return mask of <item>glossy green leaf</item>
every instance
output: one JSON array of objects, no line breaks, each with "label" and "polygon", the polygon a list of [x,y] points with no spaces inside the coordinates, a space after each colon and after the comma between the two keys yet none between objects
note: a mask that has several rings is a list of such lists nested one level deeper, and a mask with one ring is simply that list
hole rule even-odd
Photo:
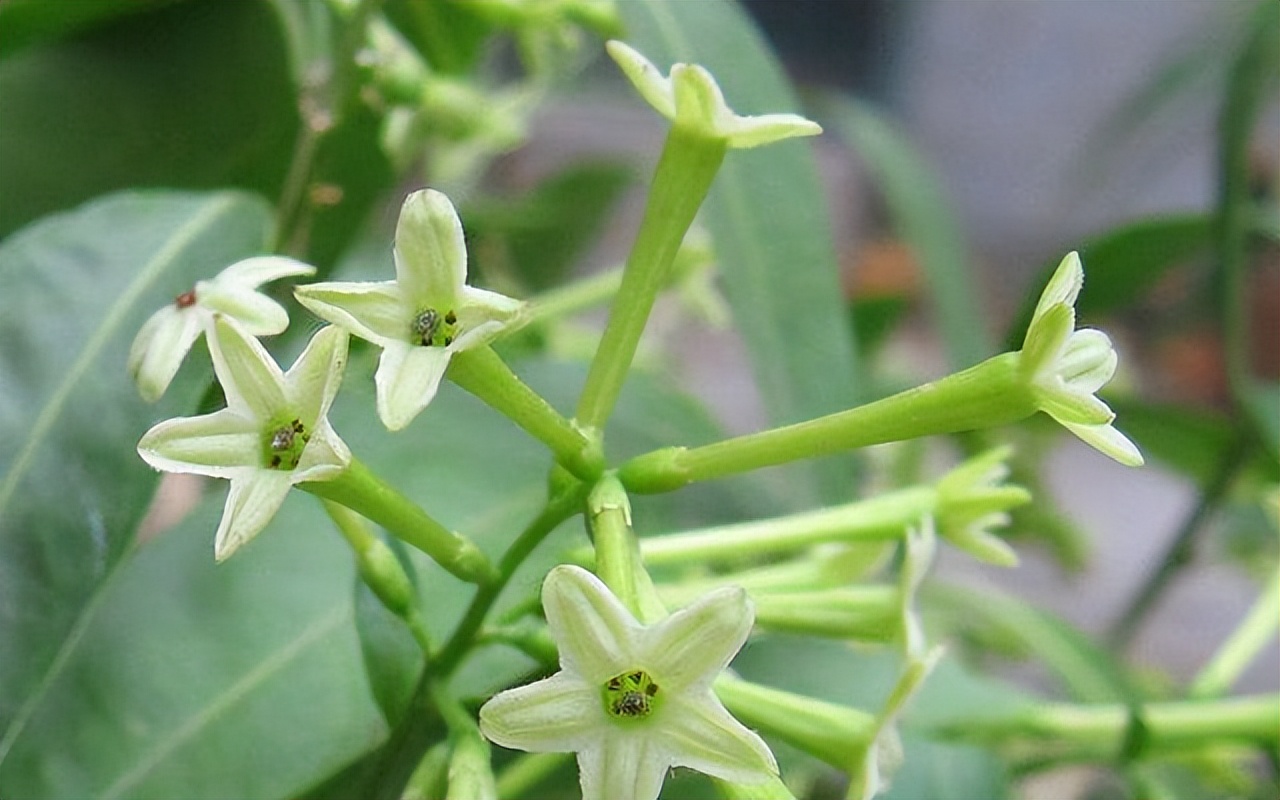
[{"label": "glossy green leaf", "polygon": [[[131,14],[74,38],[25,49],[0,61],[0,219],[0,238],[46,213],[69,208],[108,191],[144,186],[188,188],[244,187],[274,198],[285,175],[297,123],[296,103],[277,21],[266,3],[187,3],[177,3],[143,14]],[[80,0],[41,4],[62,9],[82,6]]]},{"label": "glossy green leaf", "polygon": [[4,771],[7,756],[80,638],[105,585],[111,582],[153,492],[158,478],[135,454],[136,441],[155,420],[193,407],[208,381],[208,367],[186,367],[156,408],[141,402],[124,366],[135,332],[153,311],[235,260],[261,251],[269,225],[268,208],[253,198],[234,193],[194,194],[154,192],[118,194],[37,223],[0,245],[0,387],[0,603],[0,759]]},{"label": "glossy green leaf", "polygon": [[820,106],[832,129],[852,148],[871,175],[884,198],[897,236],[911,248],[928,281],[930,298],[949,363],[955,370],[970,366],[993,354],[981,306],[975,294],[975,275],[968,256],[968,246],[938,179],[924,157],[910,145],[904,132],[871,105],[829,95]]},{"label": "glossy green leaf", "polygon": [[[721,275],[738,330],[748,348],[756,378],[771,424],[786,424],[848,408],[857,400],[855,353],[835,261],[829,218],[809,143],[790,141],[755,149],[729,152],[716,179],[703,214],[714,239]],[[787,86],[780,68],[760,35],[737,5],[726,0],[686,2],[662,1],[618,4],[631,43],[665,72],[673,61],[702,64],[716,77],[730,107],[740,114],[800,111],[799,102]],[[795,507],[814,506],[820,498],[827,501],[847,500],[853,492],[853,460],[843,456],[789,467]]]},{"label": "glossy green leaf", "polygon": [[120,16],[142,12],[177,0],[79,0],[75,2],[52,3],[45,0],[8,0],[0,4],[0,29],[5,33],[0,38],[0,58],[37,43],[67,36]]}]

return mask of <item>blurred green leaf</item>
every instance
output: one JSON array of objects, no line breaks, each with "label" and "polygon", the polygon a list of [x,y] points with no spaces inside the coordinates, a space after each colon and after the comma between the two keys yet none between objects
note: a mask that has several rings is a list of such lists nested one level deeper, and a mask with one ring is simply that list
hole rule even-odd
[{"label": "blurred green leaf", "polygon": [[993,754],[978,748],[931,741],[918,735],[905,734],[903,738],[904,764],[893,776],[888,790],[879,796],[883,800],[972,800],[977,797],[986,800],[1000,800],[1010,796],[1010,787],[1004,766]]},{"label": "blurred green leaf", "polygon": [[385,11],[387,17],[416,48],[431,68],[442,73],[461,74],[472,68],[483,52],[483,45],[494,29],[481,14],[468,7],[468,3],[449,0],[442,2],[420,2],[416,0],[388,0]]},{"label": "blurred green leaf", "polygon": [[[829,219],[810,144],[793,141],[727,154],[703,212],[715,243],[720,272],[738,329],[750,352],[757,383],[771,424],[787,424],[845,409],[857,401],[856,358],[835,260]],[[619,4],[629,41],[665,72],[673,61],[703,64],[716,77],[731,108],[741,114],[797,111],[800,107],[769,47],[738,5],[724,0],[689,2],[658,1]],[[791,478],[794,507],[850,499],[854,486],[853,459],[842,455],[784,469]]]},{"label": "blurred green leaf", "polygon": [[[297,120],[289,70],[276,18],[265,3],[184,2],[148,13],[128,15],[76,38],[25,49],[0,62],[0,234],[0,238],[33,219],[112,190],[145,186],[192,188],[244,187],[275,197],[286,171]],[[80,6],[79,1],[42,4],[59,8]]]},{"label": "blurred green leaf", "polygon": [[0,4],[0,31],[5,32],[0,38],[0,59],[31,45],[67,36],[120,16],[148,11],[177,0],[78,0],[74,2],[50,2],[46,0],[8,0]]},{"label": "blurred green leaf", "polygon": [[0,642],[0,778],[8,774],[7,755],[21,736],[82,637],[106,587],[117,581],[117,569],[156,486],[157,475],[136,456],[136,441],[153,422],[192,408],[207,385],[209,368],[185,367],[158,407],[147,407],[139,398],[125,368],[128,349],[137,330],[151,313],[234,260],[262,251],[269,226],[269,209],[253,198],[235,193],[193,194],[154,192],[118,194],[42,221],[8,239],[0,248],[0,409]]},{"label": "blurred green leaf", "polygon": [[1116,414],[1121,428],[1137,445],[1144,454],[1189,477],[1202,487],[1214,480],[1229,452],[1233,450],[1240,435],[1237,425],[1228,417],[1208,410],[1169,404],[1151,404],[1128,398],[1107,398]]},{"label": "blurred green leaf", "polygon": [[935,583],[922,590],[927,611],[939,617],[946,626],[961,629],[971,626],[993,627],[999,635],[1012,639],[1037,658],[1061,680],[1073,700],[1089,703],[1128,702],[1136,696],[1124,667],[1083,633],[1065,621],[1022,600],[991,590],[977,590]]},{"label": "blurred green leaf", "polygon": [[[531,291],[545,290],[562,283],[574,261],[599,232],[623,190],[633,177],[630,169],[620,164],[607,162],[581,162],[545,179],[531,191],[519,197],[484,197],[468,201],[461,212],[479,254],[494,255],[490,248],[498,249],[497,259],[508,263],[520,282]],[[490,270],[490,261],[481,261],[480,268]]]},{"label": "blurred green leaf", "polygon": [[1280,396],[1280,383],[1273,381],[1251,380],[1247,389],[1244,402],[1262,438],[1262,444],[1273,462],[1280,458]]},{"label": "blurred green leaf", "polygon": [[850,320],[855,332],[855,340],[861,361],[870,362],[892,332],[894,328],[911,307],[907,297],[897,295],[855,298],[850,306]]},{"label": "blurred green leaf", "polygon": [[975,274],[969,262],[967,245],[939,181],[921,153],[910,145],[904,132],[873,107],[850,99],[827,95],[819,105],[824,118],[831,120],[831,127],[854,150],[884,196],[897,236],[911,248],[926,277],[943,344],[952,368],[960,369],[973,365],[993,353],[980,303],[975,295]]},{"label": "blurred green leaf", "polygon": [[[1135,303],[1172,267],[1186,263],[1206,253],[1211,243],[1212,219],[1208,214],[1182,214],[1146,218],[1125,223],[1086,241],[1078,248],[1085,268],[1085,282],[1076,305],[1079,315],[1090,318],[1121,310]],[[1006,336],[1006,347],[1019,349],[1041,291],[1061,260],[1061,255],[1056,255],[1042,269]]]},{"label": "blurred green leaf", "polygon": [[[409,703],[421,672],[424,660],[422,650],[403,620],[390,612],[358,576],[355,583],[355,620],[364,666],[375,702],[389,725],[398,724]],[[393,537],[383,536],[412,580],[416,573],[406,547]]]}]

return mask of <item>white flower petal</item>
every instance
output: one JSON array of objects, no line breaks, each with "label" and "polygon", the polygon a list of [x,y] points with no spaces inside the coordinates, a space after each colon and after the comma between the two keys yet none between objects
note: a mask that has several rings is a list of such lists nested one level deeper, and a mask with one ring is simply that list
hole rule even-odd
[{"label": "white flower petal", "polygon": [[487,738],[501,746],[531,752],[570,752],[584,749],[598,743],[601,726],[606,725],[599,688],[590,686],[562,672],[549,678],[524,686],[506,690],[494,696],[481,707],[479,714],[480,729]]},{"label": "white flower petal", "polygon": [[220,563],[264,529],[284,501],[291,486],[290,472],[261,469],[232,481],[220,524],[215,537],[215,559]]},{"label": "white flower petal", "polygon": [[1132,442],[1110,424],[1096,425],[1085,425],[1063,422],[1064,427],[1090,446],[1107,455],[1123,465],[1134,467],[1140,466],[1145,462],[1140,452]]},{"label": "white flower petal", "polygon": [[1114,376],[1118,363],[1118,357],[1108,336],[1101,331],[1093,329],[1082,329],[1076,331],[1069,337],[1055,370],[1074,391],[1090,394],[1097,392]]},{"label": "white flower petal", "polygon": [[398,284],[410,304],[422,304],[444,312],[456,305],[467,276],[467,257],[462,226],[454,207],[445,195],[435,190],[425,189],[410,194],[404,202],[396,228],[394,258]]},{"label": "white flower petal", "polygon": [[728,109],[721,91],[713,76],[701,66],[678,63],[672,66],[670,74],[675,106],[675,124],[686,125],[706,134],[714,135],[721,133],[722,121],[733,119],[733,114]]},{"label": "white flower petal", "polygon": [[728,664],[745,642],[754,621],[754,613],[745,591],[739,587],[725,587],[702,596],[692,604],[644,630],[641,636],[638,657],[664,691],[679,693],[692,686],[708,686]]},{"label": "white flower petal", "polygon": [[220,285],[215,282],[200,281],[196,287],[197,302],[211,312],[220,313],[233,318],[249,333],[255,336],[278,335],[288,327],[289,317],[284,308],[274,300],[257,291],[240,287]]},{"label": "white flower petal", "polygon": [[447,348],[452,352],[459,352],[482,346],[490,342],[516,321],[517,316],[523,305],[521,301],[493,292],[468,286],[463,288],[460,303],[456,310],[460,334]]},{"label": "white flower petal", "polygon": [[131,346],[128,362],[128,368],[144,400],[154,403],[164,394],[193,344],[202,332],[199,315],[194,308],[180,309],[171,304],[156,311],[143,326]]},{"label": "white flower petal", "polygon": [[565,671],[581,676],[587,684],[600,686],[623,671],[641,666],[635,646],[641,634],[642,627],[600,580],[582,568],[570,565],[560,565],[550,571],[542,586],[542,602],[551,635],[558,645],[561,665]]},{"label": "white flower petal", "polygon": [[309,276],[315,273],[315,267],[291,258],[280,256],[258,256],[241,260],[224,269],[213,281],[226,286],[253,289],[265,283],[289,276]]},{"label": "white flower petal", "polygon": [[162,471],[196,474],[228,479],[241,475],[246,468],[255,469],[263,467],[262,434],[260,424],[228,408],[208,415],[166,420],[153,427],[144,434],[137,447],[140,456],[153,467]]},{"label": "white flower petal", "polygon": [[403,429],[425,408],[434,397],[448,364],[451,352],[439,347],[425,347],[393,342],[385,346],[375,376],[377,407],[379,416],[385,426],[392,431]]},{"label": "white flower petal", "polygon": [[307,346],[284,377],[284,394],[289,405],[308,429],[314,428],[320,420],[325,418],[342,381],[347,360],[349,338],[345,330],[336,326],[326,326],[312,337]]},{"label": "white flower petal", "polygon": [[296,287],[293,293],[300,303],[322,319],[346,329],[356,336],[382,346],[390,341],[405,342],[410,337],[413,310],[408,305],[396,281],[374,282],[334,282],[310,284]]},{"label": "white flower petal", "polygon": [[727,128],[729,132],[729,146],[736,149],[748,149],[795,137],[820,135],[823,131],[819,124],[795,114],[768,114],[768,115],[736,117]]},{"label": "white flower petal", "polygon": [[705,697],[691,703],[679,697],[670,706],[663,709],[664,723],[660,738],[664,746],[672,755],[672,765],[689,767],[703,773],[729,781],[748,783],[762,782],[777,774],[778,768],[775,758],[763,739],[738,722],[708,690]]},{"label": "white flower petal", "polygon": [[1062,424],[1074,424],[1085,425],[1108,424],[1114,419],[1114,412],[1101,400],[1092,394],[1073,391],[1055,377],[1056,386],[1036,386],[1035,391],[1036,401],[1040,408]]},{"label": "white flower petal", "polygon": [[666,757],[666,749],[656,737],[633,735],[615,728],[601,731],[602,742],[591,748],[579,751],[578,760],[583,800],[657,800],[670,763]]},{"label": "white flower petal", "polygon": [[670,80],[662,76],[658,68],[637,51],[621,41],[612,40],[606,43],[606,50],[643,98],[647,102],[665,118],[674,119],[676,112],[675,102]]},{"label": "white flower petal", "polygon": [[1033,315],[1033,320],[1044,315],[1051,306],[1058,304],[1073,306],[1083,285],[1084,275],[1081,261],[1077,252],[1072,251],[1063,258],[1041,295]]},{"label": "white flower petal", "polygon": [[219,316],[214,319],[209,344],[216,375],[223,388],[229,407],[252,416],[265,423],[287,415],[289,411],[284,392],[284,379],[279,367],[258,341],[226,317]]},{"label": "white flower petal", "polygon": [[293,471],[292,483],[328,480],[335,478],[350,465],[352,457],[349,449],[336,433],[327,419],[322,419],[311,433],[311,438],[304,449],[297,465]]}]

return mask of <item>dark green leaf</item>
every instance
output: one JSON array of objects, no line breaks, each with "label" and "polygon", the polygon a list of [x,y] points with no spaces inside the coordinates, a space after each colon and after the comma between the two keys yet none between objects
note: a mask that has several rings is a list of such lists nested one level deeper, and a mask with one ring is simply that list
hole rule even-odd
[{"label": "dark green leaf", "polygon": [[78,0],[74,2],[49,2],[45,0],[8,0],[0,4],[0,29],[4,35],[0,37],[0,58],[36,43],[69,35],[119,16],[138,13],[177,0]]},{"label": "dark green leaf", "polygon": [[151,423],[193,407],[208,381],[208,368],[185,368],[159,407],[148,407],[139,399],[124,365],[133,335],[152,312],[235,260],[262,250],[269,225],[268,209],[250,196],[228,193],[200,195],[157,192],[120,194],[43,221],[11,237],[0,249],[0,393],[0,475],[0,642],[0,768],[62,668],[64,655],[75,648],[106,584],[111,582],[154,490],[157,477],[135,454],[136,442]]},{"label": "dark green leaf", "polygon": [[[619,164],[606,162],[576,164],[548,178],[527,194],[516,198],[483,198],[468,202],[462,211],[468,231],[483,257],[496,247],[516,274],[516,278],[531,291],[548,289],[561,283],[583,249],[597,235],[621,192],[632,179],[631,170]],[[487,260],[480,260],[480,268],[488,271],[492,266]]]},{"label": "dark green leaf", "polygon": [[[855,354],[835,262],[829,219],[810,146],[805,142],[793,141],[728,154],[704,210],[737,326],[747,346],[771,423],[786,424],[845,409],[856,401]],[[716,77],[730,106],[739,114],[797,111],[799,106],[769,48],[738,6],[727,1],[681,2],[620,3],[629,41],[665,72],[674,60],[702,64]],[[853,461],[843,455],[790,468],[795,506],[815,505],[817,500],[848,500],[853,490]]]},{"label": "dark green leaf", "polygon": [[[108,191],[141,186],[196,188],[244,187],[275,197],[284,176],[298,118],[289,71],[276,19],[265,3],[186,2],[144,14],[129,15],[77,38],[25,49],[0,62],[0,233],[0,237],[51,211],[68,208]],[[41,4],[61,8],[80,6],[79,0]]]},{"label": "dark green leaf", "polygon": [[910,247],[928,279],[929,291],[948,358],[954,369],[966,368],[993,354],[981,307],[974,293],[974,273],[967,256],[967,245],[937,178],[921,154],[911,147],[902,131],[869,105],[832,96],[822,102],[823,117],[829,118],[835,131],[857,153],[884,196],[897,235]]}]

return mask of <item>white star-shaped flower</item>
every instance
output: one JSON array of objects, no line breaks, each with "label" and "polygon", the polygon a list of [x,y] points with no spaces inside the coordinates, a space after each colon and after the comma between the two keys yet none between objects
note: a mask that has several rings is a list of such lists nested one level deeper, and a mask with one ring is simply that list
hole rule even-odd
[{"label": "white star-shaped flower", "polygon": [[383,348],[375,378],[378,416],[389,430],[399,430],[408,425],[435,395],[452,354],[487,344],[515,319],[523,303],[506,296],[466,285],[467,257],[462,225],[448,197],[434,190],[421,190],[406,197],[396,229],[394,257],[397,280],[384,282],[331,282],[296,287],[296,299],[318,316]]},{"label": "white star-shaped flower", "polygon": [[719,589],[652,625],[641,625],[598,578],[577,566],[561,565],[551,571],[543,584],[542,599],[550,632],[559,647],[561,670],[549,678],[497,694],[480,709],[480,727],[485,736],[504,747],[533,752],[576,752],[584,800],[655,800],[669,768],[681,765],[731,782],[760,783],[777,774],[776,760],[763,740],[732,717],[712,692],[712,683],[744,643],[753,623],[753,609],[742,588]]},{"label": "white star-shaped flower", "polygon": [[1133,443],[1113,427],[1114,412],[1094,394],[1112,378],[1119,360],[1107,335],[1096,329],[1075,330],[1075,301],[1083,284],[1084,274],[1078,254],[1072,251],[1062,260],[1038,302],[1021,351],[1020,368],[1027,377],[1038,406],[1083,441],[1128,467],[1142,465],[1143,458]]},{"label": "white star-shaped flower", "polygon": [[281,305],[257,291],[261,285],[284,277],[313,275],[314,267],[286,257],[262,256],[243,260],[229,266],[211,280],[203,280],[152,315],[139,331],[132,344],[128,358],[128,368],[143,398],[153,403],[163,395],[195,341],[207,328],[216,313],[235,319],[253,336],[277,335],[288,327],[288,314]]},{"label": "white star-shaped flower", "polygon": [[283,372],[258,341],[235,322],[217,315],[212,322],[209,340],[216,376],[224,391],[228,408],[207,415],[167,420],[151,428],[138,443],[138,453],[150,465],[162,471],[200,474],[231,480],[230,489],[215,540],[215,559],[222,561],[261,531],[280,507],[292,485],[335,478],[349,465],[352,455],[327,421],[327,413],[340,384],[347,357],[348,333],[331,325],[317,333],[287,373]]},{"label": "white star-shaped flower", "polygon": [[735,113],[727,105],[715,78],[703,66],[680,63],[673,64],[668,77],[664,77],[654,64],[637,51],[622,42],[614,40],[606,44],[608,52],[644,99],[656,110],[676,126],[710,138],[723,139],[729,148],[751,148],[794,137],[818,135],[823,131],[818,124],[795,114],[770,114],[755,116],[742,116]]}]

